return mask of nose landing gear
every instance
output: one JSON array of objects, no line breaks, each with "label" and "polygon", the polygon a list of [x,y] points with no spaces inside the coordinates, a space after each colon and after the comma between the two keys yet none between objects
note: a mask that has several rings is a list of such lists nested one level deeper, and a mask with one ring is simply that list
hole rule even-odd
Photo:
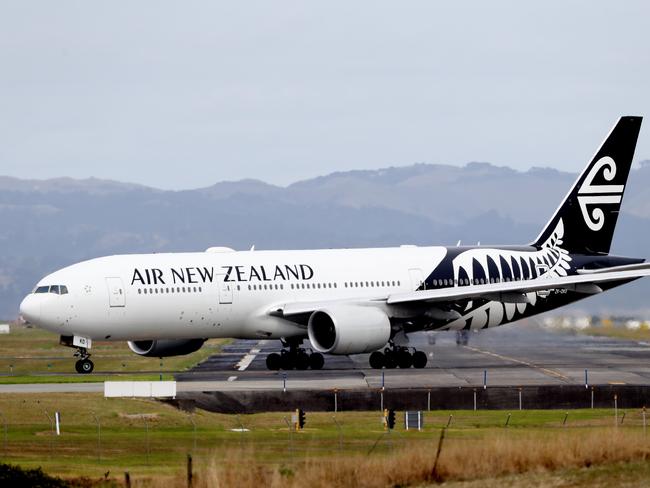
[{"label": "nose landing gear", "polygon": [[376,351],[371,354],[369,360],[371,368],[376,369],[393,369],[397,367],[404,369],[412,367],[420,370],[426,366],[428,358],[424,352],[413,349],[413,352],[409,351],[409,348],[400,346],[392,346],[384,349],[384,351]]},{"label": "nose landing gear", "polygon": [[90,355],[85,348],[78,348],[74,355],[76,357],[80,357],[80,359],[76,361],[75,366],[77,373],[82,374],[90,374],[94,368],[94,364],[89,358]]},{"label": "nose landing gear", "polygon": [[92,339],[78,336],[60,336],[59,344],[63,346],[70,347],[75,349],[74,357],[80,358],[75,362],[75,370],[80,374],[91,374],[94,368],[94,363],[89,359],[90,355],[88,351],[92,343]]}]

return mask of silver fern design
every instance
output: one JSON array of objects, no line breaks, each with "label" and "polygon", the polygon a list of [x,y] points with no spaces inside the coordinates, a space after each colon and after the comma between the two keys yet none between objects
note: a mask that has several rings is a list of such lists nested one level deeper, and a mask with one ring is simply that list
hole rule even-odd
[{"label": "silver fern design", "polygon": [[[561,218],[554,231],[544,243],[538,251],[531,252],[494,249],[473,249],[462,253],[453,260],[453,269],[455,282],[461,278],[461,270],[473,283],[475,266],[480,266],[487,281],[504,281],[514,279],[532,279],[541,280],[549,278],[566,276],[572,259],[568,252],[562,248],[564,233],[564,224]],[[480,302],[476,307],[474,302],[470,301],[460,317],[445,325],[442,329],[459,330],[468,327],[473,330],[496,326],[513,320],[516,314],[523,314],[528,307],[534,307],[540,298],[536,292],[526,294],[529,303],[504,303],[497,301]],[[498,270],[498,275],[491,274],[489,269]]]}]

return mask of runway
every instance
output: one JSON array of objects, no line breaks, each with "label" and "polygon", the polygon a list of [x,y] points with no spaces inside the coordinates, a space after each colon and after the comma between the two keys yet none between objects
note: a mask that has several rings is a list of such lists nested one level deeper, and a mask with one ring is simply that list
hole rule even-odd
[{"label": "runway", "polygon": [[[342,356],[326,356],[324,368],[318,371],[267,371],[265,363],[266,355],[282,348],[279,341],[237,340],[189,371],[175,374],[177,382],[177,404],[190,408],[197,407],[220,412],[249,412],[292,409],[297,405],[313,410],[333,410],[345,405],[347,409],[372,409],[388,404],[401,408],[510,408],[522,401],[529,408],[578,408],[592,405],[609,406],[616,394],[620,405],[642,406],[650,403],[650,344],[639,342],[547,330],[531,320],[470,334],[468,346],[456,345],[455,333],[411,334],[410,345],[425,352],[429,359],[426,369],[408,369],[374,370],[368,367],[368,355]],[[0,393],[28,393],[103,392],[103,383],[50,383],[34,384],[0,385]]]},{"label": "runway", "polygon": [[[429,360],[426,368],[421,370],[413,369],[372,370],[368,365],[368,355],[358,355],[346,357],[326,356],[324,369],[317,371],[267,371],[264,358],[270,353],[281,349],[280,341],[236,341],[189,372],[176,375],[177,381],[209,383],[224,390],[259,389],[276,389],[284,387],[285,379],[290,388],[299,384],[303,389],[311,383],[317,388],[342,389],[351,387],[390,388],[455,387],[482,387],[485,380],[489,386],[585,385],[585,369],[587,383],[601,385],[650,384],[650,344],[609,338],[550,331],[531,321],[470,333],[469,345],[465,346],[456,345],[455,334],[450,332],[411,334],[410,345],[427,353]],[[430,343],[435,337],[435,344]]]}]

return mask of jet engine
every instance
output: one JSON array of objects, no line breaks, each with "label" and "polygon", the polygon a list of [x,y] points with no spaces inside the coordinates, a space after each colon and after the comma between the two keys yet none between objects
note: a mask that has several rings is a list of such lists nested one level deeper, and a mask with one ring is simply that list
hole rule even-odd
[{"label": "jet engine", "polygon": [[391,327],[389,319],[385,312],[377,308],[345,305],[341,305],[314,311],[311,315],[308,322],[308,334],[312,345],[318,352],[334,354],[354,354],[374,351],[382,347],[388,342],[391,332]]},{"label": "jet engine", "polygon": [[164,357],[184,355],[192,353],[201,348],[206,339],[192,339],[186,340],[165,339],[161,340],[152,340],[130,341],[128,343],[129,348],[136,354],[147,357]]}]

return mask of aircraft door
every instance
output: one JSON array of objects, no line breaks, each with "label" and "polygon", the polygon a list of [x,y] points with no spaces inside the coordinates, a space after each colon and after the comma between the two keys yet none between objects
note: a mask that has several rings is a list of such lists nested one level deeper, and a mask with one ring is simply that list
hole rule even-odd
[{"label": "aircraft door", "polygon": [[109,307],[125,307],[125,290],[122,279],[118,277],[107,277],[106,281],[109,297]]},{"label": "aircraft door", "polygon": [[411,281],[412,289],[416,290],[423,286],[424,282],[424,278],[423,273],[421,269],[409,269],[409,273]]},{"label": "aircraft door", "polygon": [[225,275],[218,275],[219,289],[219,304],[232,304],[233,300],[233,284],[229,282],[224,281]]}]

